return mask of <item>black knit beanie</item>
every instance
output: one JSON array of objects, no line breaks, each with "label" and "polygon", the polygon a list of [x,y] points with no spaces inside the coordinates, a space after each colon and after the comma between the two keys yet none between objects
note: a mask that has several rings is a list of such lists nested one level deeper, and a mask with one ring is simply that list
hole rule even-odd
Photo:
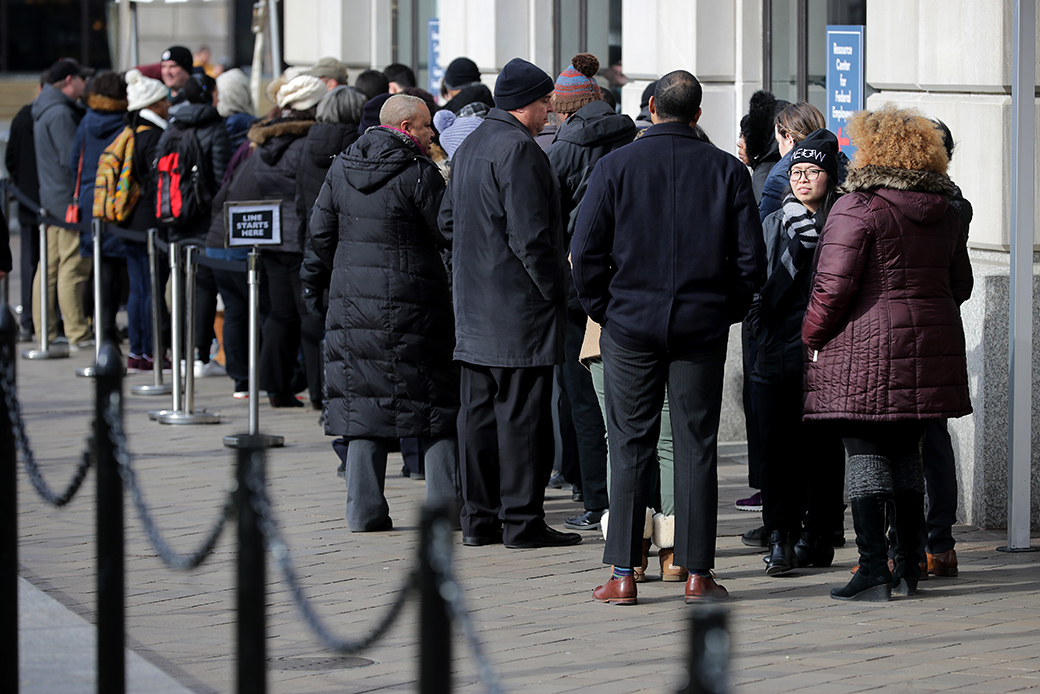
[{"label": "black knit beanie", "polygon": [[172,46],[162,53],[161,60],[164,61],[171,60],[175,62],[187,72],[190,73],[193,71],[193,56],[190,50],[183,46]]},{"label": "black knit beanie", "polygon": [[827,129],[818,129],[793,147],[790,166],[801,163],[809,163],[816,164],[828,174],[829,179],[837,182],[838,174],[838,156],[839,146],[836,136]]},{"label": "black knit beanie", "polygon": [[443,77],[445,87],[450,90],[458,89],[472,83],[480,81],[481,77],[480,72],[475,62],[468,58],[464,57],[460,57],[453,60],[446,69]]},{"label": "black knit beanie", "polygon": [[552,78],[537,66],[520,58],[514,58],[505,65],[497,79],[494,93],[495,105],[499,108],[507,111],[519,109],[553,92],[554,86]]}]

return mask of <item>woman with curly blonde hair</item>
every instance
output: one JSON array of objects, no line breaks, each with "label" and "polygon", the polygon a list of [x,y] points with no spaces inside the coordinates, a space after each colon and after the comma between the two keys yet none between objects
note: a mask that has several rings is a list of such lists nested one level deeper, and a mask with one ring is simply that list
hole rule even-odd
[{"label": "woman with curly blonde hair", "polygon": [[[849,455],[849,492],[860,557],[858,570],[848,585],[830,591],[834,599],[884,601],[894,592],[913,596],[921,573],[917,560],[923,516],[924,483],[920,444],[927,420],[965,416],[972,411],[968,389],[964,336],[958,306],[970,297],[973,279],[961,223],[948,198],[955,188],[946,174],[948,159],[939,130],[919,113],[889,105],[877,111],[857,113],[849,127],[857,151],[843,188],[848,192],[833,207],[818,245],[816,273],[801,333],[806,347],[804,419],[833,421]],[[886,506],[894,505],[897,542],[894,572],[887,565]]]}]

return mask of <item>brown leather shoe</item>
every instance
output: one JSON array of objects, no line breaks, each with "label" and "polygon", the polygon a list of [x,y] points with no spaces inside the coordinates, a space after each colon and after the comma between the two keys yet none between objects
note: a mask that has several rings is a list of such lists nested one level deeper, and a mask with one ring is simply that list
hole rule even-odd
[{"label": "brown leather shoe", "polygon": [[689,572],[685,568],[673,564],[674,548],[664,548],[659,550],[659,557],[661,568],[661,575],[662,581],[669,582],[687,581]]},{"label": "brown leather shoe", "polygon": [[728,591],[722,586],[716,583],[712,575],[701,575],[690,573],[685,588],[685,604],[693,604],[726,600],[729,596]]},{"label": "brown leather shoe", "polygon": [[954,577],[958,576],[958,565],[956,552],[953,548],[947,551],[939,554],[927,553],[927,566],[928,572],[937,577]]},{"label": "brown leather shoe", "polygon": [[594,590],[593,596],[596,601],[617,605],[637,605],[637,589],[634,577],[612,578]]}]

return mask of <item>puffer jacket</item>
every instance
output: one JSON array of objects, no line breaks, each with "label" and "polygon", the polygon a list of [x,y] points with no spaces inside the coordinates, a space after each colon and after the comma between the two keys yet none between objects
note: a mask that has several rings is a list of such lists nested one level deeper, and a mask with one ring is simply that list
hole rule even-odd
[{"label": "puffer jacket", "polygon": [[801,335],[809,351],[806,358],[804,406],[805,419],[879,421],[960,417],[971,412],[967,375],[965,340],[958,306],[971,296],[973,277],[961,224],[947,197],[954,191],[947,176],[924,171],[868,166],[850,171],[844,187],[850,191],[832,208],[817,251],[817,269]]},{"label": "puffer jacket", "polygon": [[437,231],[437,214],[444,191],[444,181],[436,167],[407,136],[382,127],[371,129],[335,160],[317,199],[309,224],[314,255],[304,258],[305,266],[319,261],[332,270],[325,348],[325,430],[328,435],[381,438],[455,435],[460,381],[453,361],[454,335],[449,284],[436,247],[447,243]]},{"label": "puffer jacket", "polygon": [[[81,221],[89,224],[92,217],[95,183],[99,158],[107,147],[126,126],[125,103],[95,94],[88,94],[88,111],[78,125],[71,153],[70,167],[73,172],[77,171],[81,151],[83,158],[79,195],[79,205],[81,212]],[[115,235],[102,233],[102,257],[123,257],[125,253],[123,242]],[[85,257],[93,257],[93,231],[80,231],[80,254]],[[120,102],[124,110],[116,110]]]},{"label": "puffer jacket", "polygon": [[[257,200],[280,200],[281,234],[281,244],[265,246],[264,250],[302,254],[304,246],[303,221],[297,214],[296,199],[297,175],[304,150],[305,136],[314,124],[314,120],[301,120],[292,114],[254,125],[249,132],[249,140],[257,145],[256,151],[243,166],[249,166],[248,172],[252,177]],[[228,200],[239,200],[243,198],[229,196]]]},{"label": "puffer jacket", "polygon": [[[230,140],[222,118],[218,114],[216,108],[209,104],[196,104],[184,102],[171,109],[169,121],[172,128],[192,128],[203,153],[204,163],[210,167],[204,172],[210,195],[216,195],[232,154]],[[182,228],[170,229],[169,240],[183,241],[187,239],[201,239],[206,236],[211,221],[209,215],[203,215],[199,220]]]}]

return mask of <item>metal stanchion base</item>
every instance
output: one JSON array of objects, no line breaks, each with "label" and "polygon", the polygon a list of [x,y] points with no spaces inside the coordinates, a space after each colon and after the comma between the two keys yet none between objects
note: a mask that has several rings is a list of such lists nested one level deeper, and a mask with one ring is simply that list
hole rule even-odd
[{"label": "metal stanchion base", "polygon": [[[146,412],[150,420],[156,421],[159,416],[161,416],[181,413],[181,411],[165,409],[163,410],[150,410]],[[200,408],[202,409],[195,410],[195,414],[203,413],[207,412],[205,408]]]},{"label": "metal stanchion base", "polygon": [[243,434],[238,434],[224,437],[223,442],[226,447],[233,448],[239,448],[243,446],[243,442],[247,442],[251,445],[259,445],[265,448],[284,447],[284,436],[259,434],[255,435]]},{"label": "metal stanchion base", "polygon": [[92,378],[96,376],[96,368],[93,366],[78,368],[75,372],[77,376],[82,377]]},{"label": "metal stanchion base", "polygon": [[23,350],[22,353],[23,358],[33,360],[40,360],[66,358],[70,356],[68,349],[61,349],[53,346],[50,350],[33,349]]},{"label": "metal stanchion base", "polygon": [[1035,552],[1040,551],[1040,547],[1012,548],[1008,546],[1002,546],[996,548],[997,551],[1011,553],[1022,553]]},{"label": "metal stanchion base", "polygon": [[170,395],[172,392],[172,384],[166,384],[156,385],[154,384],[141,384],[129,387],[131,394],[152,396],[157,395]]},{"label": "metal stanchion base", "polygon": [[221,420],[219,413],[189,412],[173,412],[175,413],[162,414],[158,415],[156,419],[160,424],[177,425],[219,424]]}]

